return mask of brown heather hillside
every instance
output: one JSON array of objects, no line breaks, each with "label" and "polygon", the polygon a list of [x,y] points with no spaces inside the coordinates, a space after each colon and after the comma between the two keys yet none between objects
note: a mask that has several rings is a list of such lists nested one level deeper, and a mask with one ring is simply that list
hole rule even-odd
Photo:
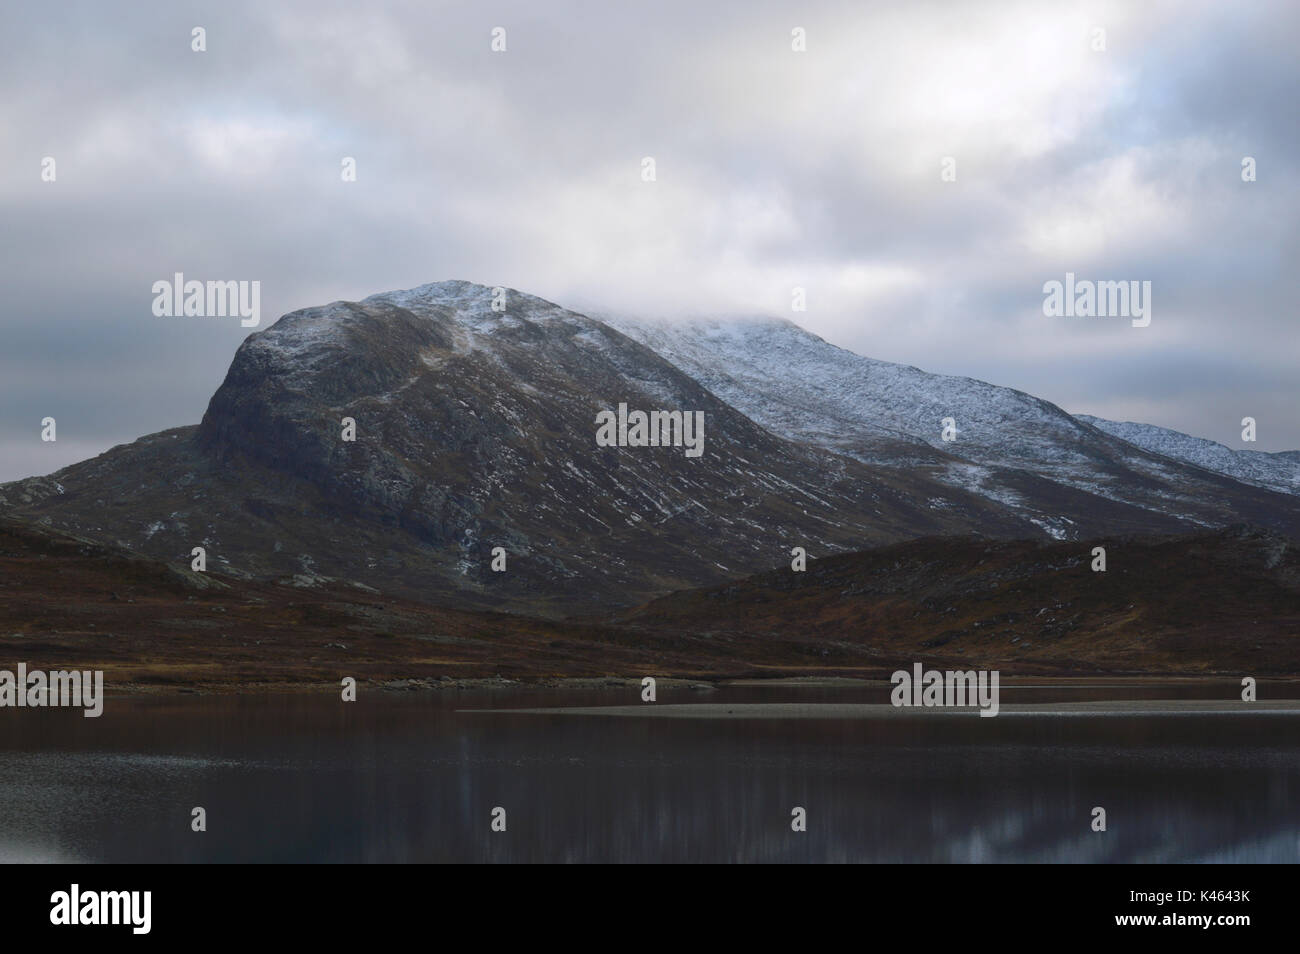
[{"label": "brown heather hillside", "polygon": [[561,677],[677,676],[694,679],[803,675],[879,677],[912,662],[1000,669],[1005,673],[1300,674],[1300,560],[1294,543],[1247,528],[1182,538],[1107,540],[1109,570],[1095,575],[1087,566],[1092,544],[929,539],[811,562],[803,575],[782,569],[729,585],[669,595],[616,619],[557,621],[429,605],[370,592],[344,583],[308,586],[201,575],[44,528],[0,522],[0,667],[105,669],[110,689],[188,687],[230,690],[306,687],[334,690],[345,674],[365,686],[405,679],[444,686],[498,676],[538,683]]},{"label": "brown heather hillside", "polygon": [[652,640],[643,645],[600,627],[570,626],[499,614],[441,608],[376,594],[345,584],[306,587],[195,573],[46,529],[0,522],[0,668],[13,670],[20,661],[39,669],[104,669],[109,690],[192,687],[226,690],[308,687],[337,690],[342,676],[354,676],[360,684],[398,679],[436,680],[493,677],[540,679],[555,675],[592,676],[655,671],[651,659],[686,673],[699,664],[700,654],[683,654]]},{"label": "brown heather hillside", "polygon": [[[810,562],[802,574],[785,568],[734,583],[661,598],[623,617],[623,622],[651,631],[681,629],[726,640],[737,634],[805,645],[822,666],[862,665],[864,653],[888,670],[920,660],[1016,671],[1076,671],[1300,673],[1300,549],[1285,537],[1252,528],[1237,527],[1193,536],[1103,539],[1085,542],[993,541],[970,538],[929,538]],[[1106,547],[1107,571],[1091,570],[1091,549]]]}]

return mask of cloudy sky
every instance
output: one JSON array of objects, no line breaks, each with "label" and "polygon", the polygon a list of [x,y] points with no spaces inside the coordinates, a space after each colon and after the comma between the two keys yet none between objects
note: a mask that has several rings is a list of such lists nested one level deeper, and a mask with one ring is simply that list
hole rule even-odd
[{"label": "cloudy sky", "polygon": [[[237,319],[158,319],[151,312],[153,282],[172,277],[261,281],[263,324],[300,307],[453,277],[518,288],[573,307],[648,315],[760,313],[790,317],[833,343],[875,357],[1021,388],[1076,412],[1160,424],[1239,447],[1241,417],[1259,420],[1259,450],[1300,449],[1298,288],[1300,7],[1294,3],[840,2],[469,3],[183,2],[21,2],[7,4],[0,54],[0,481],[49,471],[152,431],[198,421],[244,335]],[[1152,324],[1044,317],[1042,285],[1069,270],[1086,279],[1152,281]],[[40,442],[42,417],[57,417],[58,443]],[[807,312],[791,313],[792,288],[806,288]],[[357,182],[341,181],[342,157],[356,158]],[[1244,156],[1255,158],[1258,181],[1242,182]],[[493,27],[505,28],[506,52],[491,51]],[[206,52],[191,50],[193,27],[206,29]],[[642,158],[655,158],[656,181],[642,181]],[[44,157],[55,158],[56,181],[41,181]],[[941,180],[943,158],[955,159],[956,181]],[[806,52],[791,50],[793,29],[806,31]]]}]

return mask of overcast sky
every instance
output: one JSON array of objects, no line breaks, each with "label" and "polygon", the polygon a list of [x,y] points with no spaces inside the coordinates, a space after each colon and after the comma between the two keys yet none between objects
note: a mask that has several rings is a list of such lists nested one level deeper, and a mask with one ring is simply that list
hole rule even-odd
[{"label": "overcast sky", "polygon": [[[866,355],[1021,388],[1076,412],[1159,424],[1240,447],[1240,418],[1257,418],[1260,450],[1300,448],[1296,275],[1300,263],[1299,6],[1295,3],[736,2],[286,3],[58,3],[6,3],[0,56],[0,480],[46,472],[158,429],[198,422],[246,330],[234,319],[155,318],[151,285],[179,271],[194,279],[260,280],[264,328],[287,310],[450,278],[510,286],[574,307],[648,315],[758,313],[786,316],[834,343]],[[1069,270],[1086,279],[1152,281],[1152,323],[1044,317],[1042,285]],[[40,442],[42,417],[58,418],[58,443]],[[791,313],[793,287],[807,288],[807,312]],[[342,157],[356,158],[357,182],[341,181]],[[1241,181],[1244,156],[1257,160],[1257,182]],[[492,28],[506,28],[506,52],[491,51]],[[193,27],[206,29],[206,53],[191,50]],[[941,181],[943,157],[956,159],[956,182]],[[655,158],[657,181],[642,181],[642,158]],[[43,158],[56,159],[56,181],[41,181]],[[793,28],[806,30],[806,52],[791,50]]]}]

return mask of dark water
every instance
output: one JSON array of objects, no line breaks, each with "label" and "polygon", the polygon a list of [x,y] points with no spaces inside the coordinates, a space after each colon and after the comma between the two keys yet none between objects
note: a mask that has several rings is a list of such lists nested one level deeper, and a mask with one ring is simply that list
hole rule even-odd
[{"label": "dark water", "polygon": [[[1150,861],[1295,861],[1300,855],[1300,714],[1259,715],[914,717],[883,720],[691,720],[471,713],[463,708],[620,704],[638,701],[634,689],[601,691],[366,693],[353,705],[328,696],[109,698],[103,718],[92,720],[68,710],[0,710],[0,861],[152,862],[607,861]],[[738,690],[660,692],[663,702],[883,701],[880,691]],[[1231,697],[1231,683],[1210,689],[1004,690],[1002,703],[1123,696]],[[1094,834],[1089,825],[1094,805],[1107,808],[1108,831]],[[490,813],[496,805],[507,809],[507,831],[490,831]],[[207,809],[207,832],[190,831],[192,806]],[[793,806],[807,809],[808,831],[789,830]]]}]

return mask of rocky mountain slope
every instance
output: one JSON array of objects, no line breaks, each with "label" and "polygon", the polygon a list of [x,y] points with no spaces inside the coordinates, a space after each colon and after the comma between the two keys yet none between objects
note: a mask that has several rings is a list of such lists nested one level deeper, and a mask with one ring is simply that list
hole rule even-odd
[{"label": "rocky mountain slope", "polygon": [[[213,567],[238,576],[360,583],[380,590],[494,606],[564,609],[623,603],[772,566],[797,544],[816,552],[862,547],[923,533],[979,532],[1018,536],[1034,527],[989,501],[917,475],[875,470],[857,461],[779,437],[754,423],[654,352],[598,322],[530,296],[510,291],[505,313],[492,312],[490,288],[453,281],[295,312],[243,343],[200,426],[153,435],[52,475],[0,487],[0,497],[11,513],[187,566],[193,546],[204,546]],[[700,410],[706,422],[703,455],[692,459],[682,447],[598,447],[595,417],[622,402],[634,409]],[[490,570],[495,547],[505,550],[506,572]],[[356,440],[343,441],[343,419],[355,420]]]},{"label": "rocky mountain slope", "polygon": [[[931,535],[972,534],[1003,538],[1176,532],[1249,520],[1294,535],[1300,527],[1300,498],[1241,483],[1134,447],[1027,395],[966,379],[941,378],[844,353],[786,323],[655,332],[624,326],[628,333],[532,296],[508,290],[503,311],[493,311],[491,288],[462,282],[446,282],[293,312],[244,341],[200,425],[155,434],[45,477],[0,486],[0,506],[6,513],[184,567],[201,545],[211,568],[235,578],[279,579],[341,592],[360,586],[417,599],[554,614],[593,611],[784,565],[794,545],[816,556]],[[598,446],[596,416],[623,403],[633,410],[701,411],[705,422],[703,454],[692,458],[679,446]],[[960,435],[953,445],[939,439],[941,417],[956,417]],[[491,569],[497,547],[505,551],[505,572]],[[355,422],[355,440],[345,440],[345,418]]]},{"label": "rocky mountain slope", "polygon": [[1272,453],[1242,449],[1235,450],[1216,442],[1153,425],[1129,422],[1116,422],[1085,415],[1077,415],[1077,419],[1142,449],[1228,476],[1239,481],[1286,493],[1300,494],[1300,450]]},{"label": "rocky mountain slope", "polygon": [[[606,315],[603,320],[668,358],[729,404],[779,435],[835,451],[878,466],[925,474],[938,482],[987,497],[1061,540],[1095,532],[1086,516],[1099,500],[1118,502],[1194,526],[1223,526],[1242,519],[1286,529],[1295,503],[1241,487],[1240,481],[1283,492],[1300,488],[1300,464],[1274,454],[1270,481],[1245,478],[1261,466],[1243,459],[1215,462],[1142,440],[1132,441],[1121,426],[1070,414],[1030,394],[964,377],[941,375],[865,357],[834,346],[790,322],[778,319],[659,321]],[[943,440],[943,419],[955,421],[956,439]]]}]

